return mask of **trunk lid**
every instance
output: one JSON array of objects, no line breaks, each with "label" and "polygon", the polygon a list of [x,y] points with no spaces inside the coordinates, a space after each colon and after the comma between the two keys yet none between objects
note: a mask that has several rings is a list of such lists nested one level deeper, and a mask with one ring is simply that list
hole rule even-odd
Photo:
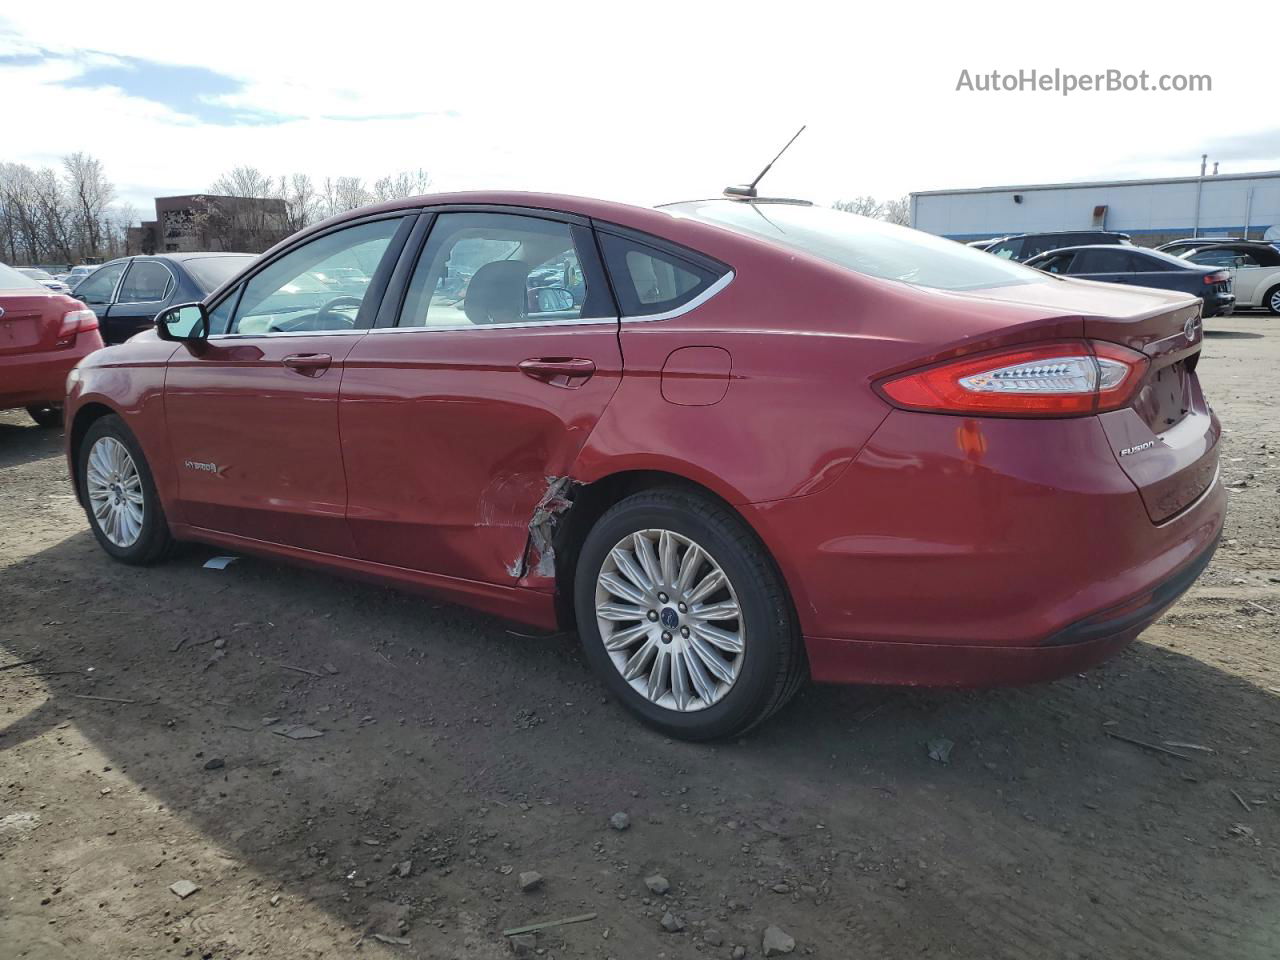
[{"label": "trunk lid", "polygon": [[63,314],[73,307],[62,307],[64,299],[61,295],[34,291],[0,291],[0,309],[4,310],[0,318],[0,356],[39,352],[56,348]]},{"label": "trunk lid", "polygon": [[1143,382],[1127,408],[1098,415],[1118,462],[1139,491],[1152,522],[1164,522],[1191,504],[1212,484],[1217,473],[1217,443],[1221,427],[1205,401],[1195,372],[1200,356],[1203,334],[1200,301],[1180,293],[1130,289],[1092,281],[1066,280],[1051,284],[983,291],[983,298],[1029,303],[1028,293],[1044,306],[1078,311],[1084,338],[1119,344],[1147,355],[1150,364]]}]

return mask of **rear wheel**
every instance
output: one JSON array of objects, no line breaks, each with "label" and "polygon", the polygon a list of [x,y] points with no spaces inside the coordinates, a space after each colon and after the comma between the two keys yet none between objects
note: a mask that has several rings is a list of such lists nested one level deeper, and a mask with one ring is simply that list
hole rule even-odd
[{"label": "rear wheel", "polygon": [[48,405],[44,406],[34,406],[26,408],[28,413],[38,426],[45,428],[57,428],[63,426],[63,413],[60,407]]},{"label": "rear wheel", "polygon": [[1280,315],[1280,285],[1276,285],[1266,293],[1263,300],[1263,304],[1269,311],[1272,315]]},{"label": "rear wheel", "polygon": [[588,535],[579,556],[575,582],[575,608],[579,631],[589,660],[616,696],[648,724],[672,736],[694,741],[737,735],[768,717],[792,697],[806,674],[801,638],[781,576],[753,532],[723,504],[695,492],[671,488],[643,492],[624,499],[603,515]]},{"label": "rear wheel", "polygon": [[158,561],[168,552],[173,542],[148,465],[136,439],[119,417],[110,414],[94,422],[85,434],[77,454],[79,486],[92,531],[102,548],[113,557],[126,563],[144,565]]}]

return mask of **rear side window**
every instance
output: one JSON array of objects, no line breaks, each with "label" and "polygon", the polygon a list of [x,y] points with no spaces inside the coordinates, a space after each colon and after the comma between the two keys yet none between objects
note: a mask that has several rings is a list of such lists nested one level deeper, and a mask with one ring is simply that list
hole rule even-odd
[{"label": "rear side window", "polygon": [[1079,252],[1076,257],[1073,273],[1086,274],[1124,272],[1130,272],[1134,269],[1127,253],[1121,249],[1087,249]]},{"label": "rear side window", "polygon": [[119,303],[151,302],[164,300],[169,290],[172,280],[169,270],[159,262],[151,261],[135,260],[122,281],[117,299]]},{"label": "rear side window", "polygon": [[601,232],[599,236],[604,258],[611,277],[623,316],[641,316],[661,314],[680,308],[700,295],[726,273],[725,269],[715,269],[706,263],[695,263],[692,259],[627,237]]},{"label": "rear side window", "polygon": [[1048,273],[1060,275],[1069,273],[1072,261],[1074,257],[1074,253],[1065,253],[1049,256],[1043,261],[1037,264],[1038,268]]},{"label": "rear side window", "polygon": [[0,290],[36,290],[45,291],[45,287],[37,281],[4,264],[0,264]]}]

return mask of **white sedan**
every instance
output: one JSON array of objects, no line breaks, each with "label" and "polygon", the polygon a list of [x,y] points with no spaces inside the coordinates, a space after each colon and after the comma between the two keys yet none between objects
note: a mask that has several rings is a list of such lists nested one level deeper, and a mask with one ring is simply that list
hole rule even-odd
[{"label": "white sedan", "polygon": [[1236,309],[1265,307],[1272,315],[1280,315],[1280,251],[1268,243],[1239,241],[1230,243],[1215,243],[1177,254],[1184,259],[1200,265],[1226,267],[1232,274],[1232,289],[1236,298]]}]

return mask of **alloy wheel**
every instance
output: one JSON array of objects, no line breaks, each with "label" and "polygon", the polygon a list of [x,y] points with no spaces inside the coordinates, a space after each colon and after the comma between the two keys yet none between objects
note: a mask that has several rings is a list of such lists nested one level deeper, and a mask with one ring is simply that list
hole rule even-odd
[{"label": "alloy wheel", "polygon": [[601,640],[613,665],[634,690],[658,706],[681,712],[702,710],[720,701],[731,689],[741,670],[745,651],[746,627],[737,595],[723,568],[704,548],[690,538],[666,529],[644,529],[624,537],[607,554],[596,579],[595,609]]},{"label": "alloy wheel", "polygon": [[93,444],[86,463],[86,490],[93,515],[103,535],[117,547],[126,548],[135,544],[141,534],[144,518],[144,499],[141,478],[132,456],[125,445],[113,436],[102,436]]}]

